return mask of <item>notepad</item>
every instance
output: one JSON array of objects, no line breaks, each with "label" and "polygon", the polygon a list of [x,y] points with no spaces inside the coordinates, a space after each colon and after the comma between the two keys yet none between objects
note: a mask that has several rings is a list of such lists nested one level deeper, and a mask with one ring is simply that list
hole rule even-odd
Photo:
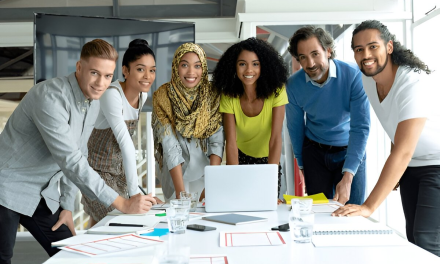
[{"label": "notepad", "polygon": [[[159,222],[160,218],[152,216],[136,216],[122,215],[113,218],[107,222],[104,226],[94,227],[88,230],[86,234],[107,234],[111,235],[133,233],[140,232],[145,230],[145,232],[149,231],[149,230],[154,228]],[[143,227],[135,227],[113,226],[109,226],[110,223],[132,224],[137,225],[143,225]]]},{"label": "notepad", "polygon": [[114,209],[114,210],[108,213],[107,214],[107,215],[112,216],[126,215],[131,216],[137,216],[154,215],[160,213],[165,213],[165,210],[151,210],[145,213],[139,214],[126,214],[116,209]]},{"label": "notepad", "polygon": [[295,198],[298,199],[302,199],[309,198],[313,199],[313,204],[318,204],[329,203],[329,201],[326,196],[322,193],[317,194],[308,196],[296,196],[288,195],[284,194],[283,197],[287,204],[291,204],[291,199]]},{"label": "notepad", "polygon": [[362,225],[338,224],[320,225],[318,224],[314,225],[313,232],[312,241],[315,247],[338,247],[345,246],[343,247],[364,246],[391,246],[406,245],[409,243],[404,239],[395,234],[393,230],[381,224],[375,224]]},{"label": "notepad", "polygon": [[212,221],[227,224],[234,225],[238,225],[251,223],[262,222],[267,221],[267,218],[256,217],[252,216],[237,214],[222,214],[224,215],[219,215],[203,217],[201,218],[204,220]]}]

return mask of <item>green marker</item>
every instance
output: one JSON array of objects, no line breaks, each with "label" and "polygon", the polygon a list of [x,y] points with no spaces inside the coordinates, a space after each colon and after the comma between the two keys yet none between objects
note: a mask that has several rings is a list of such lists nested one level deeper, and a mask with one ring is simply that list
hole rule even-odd
[{"label": "green marker", "polygon": [[160,214],[155,214],[155,216],[162,217],[162,216],[166,216],[166,213],[158,213]]}]

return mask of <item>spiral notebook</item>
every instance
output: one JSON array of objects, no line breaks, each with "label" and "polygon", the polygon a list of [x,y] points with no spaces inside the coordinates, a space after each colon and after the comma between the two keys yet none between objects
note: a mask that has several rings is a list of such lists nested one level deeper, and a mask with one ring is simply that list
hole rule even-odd
[{"label": "spiral notebook", "polygon": [[342,247],[365,246],[393,246],[408,245],[408,241],[399,236],[390,228],[380,224],[370,223],[372,224],[360,225],[348,225],[336,224],[322,225],[316,224],[313,228],[313,232],[312,241],[315,247]]}]

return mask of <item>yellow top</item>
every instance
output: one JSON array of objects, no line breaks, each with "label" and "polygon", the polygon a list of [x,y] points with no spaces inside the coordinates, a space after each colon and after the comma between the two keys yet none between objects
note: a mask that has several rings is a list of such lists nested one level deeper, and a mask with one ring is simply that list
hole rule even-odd
[{"label": "yellow top", "polygon": [[269,153],[269,141],[271,136],[272,122],[272,108],[284,105],[288,103],[287,93],[285,87],[282,88],[278,96],[272,95],[268,98],[264,100],[263,108],[257,116],[253,117],[249,117],[244,114],[241,107],[239,98],[232,98],[228,96],[222,95],[220,101],[220,112],[223,113],[234,114],[236,122],[236,140],[238,149],[247,155],[257,158],[268,157]]}]

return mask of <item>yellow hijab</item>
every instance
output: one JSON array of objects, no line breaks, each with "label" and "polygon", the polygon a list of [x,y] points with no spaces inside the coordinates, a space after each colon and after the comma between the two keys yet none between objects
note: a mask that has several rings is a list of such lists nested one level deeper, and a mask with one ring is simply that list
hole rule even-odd
[{"label": "yellow hijab", "polygon": [[[171,81],[162,85],[153,95],[153,102],[152,125],[153,130],[156,159],[162,167],[162,157],[163,153],[161,144],[163,135],[169,134],[169,131],[160,129],[170,124],[174,134],[178,131],[186,139],[196,138],[203,141],[211,136],[220,128],[222,119],[219,109],[220,94],[213,89],[208,79],[208,70],[207,66],[206,55],[202,48],[198,45],[193,43],[184,43],[175,52],[172,64],[172,72]],[[193,52],[197,54],[202,64],[202,74],[200,82],[193,88],[186,88],[182,82],[178,73],[178,68],[182,57],[189,52]],[[204,152],[206,152],[206,142],[199,142]]]}]

